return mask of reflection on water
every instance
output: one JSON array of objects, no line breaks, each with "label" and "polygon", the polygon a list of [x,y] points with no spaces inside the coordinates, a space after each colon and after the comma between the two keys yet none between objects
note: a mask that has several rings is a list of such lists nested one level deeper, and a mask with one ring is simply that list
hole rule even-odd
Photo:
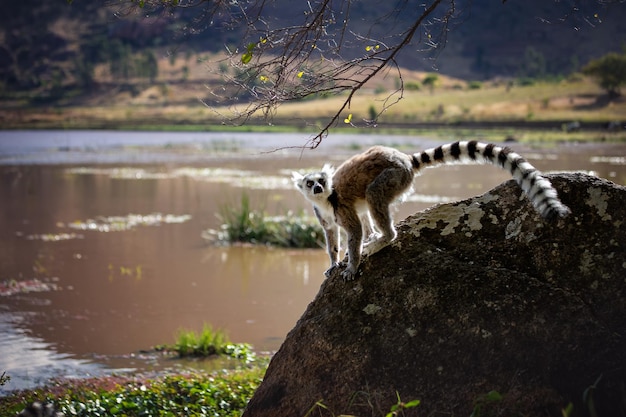
[{"label": "reflection on water", "polygon": [[[188,164],[186,159],[169,158],[157,164],[76,166],[25,164],[0,166],[0,301],[0,373],[6,370],[13,380],[2,389],[15,389],[39,384],[56,375],[84,376],[104,371],[104,367],[146,369],[156,366],[137,352],[159,344],[172,343],[180,328],[200,330],[205,322],[226,330],[233,341],[251,343],[259,351],[275,351],[319,290],[328,261],[323,250],[285,250],[254,246],[210,247],[201,237],[202,230],[220,227],[216,213],[238,205],[245,190],[253,209],[263,209],[270,215],[284,214],[288,210],[311,210],[290,184],[290,171],[320,166],[328,159],[338,163],[354,151],[343,149],[332,154],[288,152],[215,157],[210,151],[193,157],[203,165]],[[488,166],[454,166],[429,170],[415,181],[415,196],[397,209],[397,219],[434,204],[477,195],[509,178],[506,172]],[[540,170],[585,170],[622,184],[626,183],[625,145],[602,148],[581,146],[529,152],[520,149]],[[207,363],[189,363],[184,366],[207,367]],[[416,140],[415,151],[427,146]]]},{"label": "reflection on water", "polygon": [[86,360],[77,359],[68,354],[62,354],[57,352],[54,345],[40,338],[29,335],[24,325],[23,315],[13,312],[11,314],[5,313],[0,313],[0,350],[2,358],[0,360],[0,374],[6,371],[11,378],[10,383],[0,389],[0,394],[5,394],[9,389],[17,390],[45,384],[51,375],[62,375],[69,378],[86,377],[103,374],[104,370],[102,365]]}]

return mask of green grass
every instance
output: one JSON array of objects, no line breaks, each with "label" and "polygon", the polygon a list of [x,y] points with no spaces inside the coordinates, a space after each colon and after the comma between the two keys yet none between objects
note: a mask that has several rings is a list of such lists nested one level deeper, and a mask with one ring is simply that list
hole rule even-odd
[{"label": "green grass", "polygon": [[239,207],[223,206],[220,212],[219,217],[223,223],[219,230],[207,230],[202,234],[206,239],[214,242],[227,244],[240,243],[246,243],[294,248],[318,248],[323,246],[324,238],[323,232],[316,219],[308,217],[301,213],[297,214],[288,211],[286,215],[276,216],[270,216],[262,210],[253,210],[247,195],[243,193]]},{"label": "green grass", "polygon": [[[270,358],[256,356],[249,344],[231,344],[225,332],[205,324],[201,333],[181,329],[174,346],[161,346],[156,349],[175,352],[181,357],[209,357],[213,355],[223,355],[239,360],[233,364],[237,369],[225,370],[209,374],[192,371],[186,371],[174,374],[167,371],[158,376],[152,377],[125,374],[86,379],[57,380],[46,386],[31,390],[19,391],[0,398],[0,416],[14,416],[34,401],[51,403],[66,416],[182,416],[239,416],[261,381]],[[11,377],[3,372],[0,377],[0,386],[8,381]]]},{"label": "green grass", "polygon": [[119,377],[97,378],[89,380],[69,380],[41,389],[19,392],[0,398],[0,415],[5,416],[15,415],[33,401],[50,402],[67,417],[72,416],[90,417],[97,416],[161,416],[165,417],[184,416],[218,416],[223,417],[240,416],[247,403],[261,382],[266,369],[266,364],[233,371],[210,374],[191,373],[183,375],[170,375],[149,379],[142,379],[135,377]]},{"label": "green grass", "polygon": [[[401,101],[387,109],[380,117],[378,128],[356,129],[339,121],[332,132],[411,134],[402,125],[411,124],[418,127],[420,123],[438,123],[443,126],[461,122],[489,122],[506,124],[510,122],[534,123],[539,121],[595,123],[622,120],[626,110],[626,101],[624,97],[608,102],[605,91],[587,77],[574,75],[566,79],[554,80],[535,80],[531,83],[520,82],[486,81],[480,84],[455,81],[435,88],[432,92],[424,90],[405,90]],[[208,109],[193,99],[183,103],[169,102],[154,104],[128,104],[111,97],[107,104],[97,106],[81,105],[66,106],[50,111],[48,106],[34,108],[14,102],[6,106],[7,114],[3,127],[7,129],[39,128],[165,130],[172,131],[291,132],[318,133],[347,97],[340,95],[324,99],[282,103],[269,121],[261,114],[255,115],[240,125],[244,120],[228,120],[228,116],[240,114],[229,108]],[[356,126],[363,126],[362,118],[371,118],[372,107],[378,111],[395,88],[390,87],[385,91],[380,89],[360,91],[351,101],[350,111]],[[566,140],[577,140],[569,136],[562,136]]]},{"label": "green grass", "polygon": [[165,349],[175,351],[181,357],[206,357],[214,355],[226,355],[238,359],[242,359],[249,363],[255,360],[255,356],[250,345],[246,344],[232,344],[225,332],[219,329],[213,329],[212,326],[205,324],[202,331],[199,334],[192,330],[182,329],[179,331],[176,343],[171,347]]},{"label": "green grass", "polygon": [[[525,86],[515,85],[511,87],[503,84],[489,84],[477,89],[436,88],[432,94],[421,91],[407,91],[400,102],[388,109],[381,118],[381,127],[386,123],[409,123],[432,122],[450,123],[461,122],[500,122],[521,121],[525,122],[544,121],[568,121],[577,120],[583,122],[621,120],[626,108],[626,100],[617,100],[610,103],[603,101],[604,95],[603,90],[591,82],[583,80],[566,80],[559,82],[540,82]],[[350,110],[356,120],[367,116],[369,106],[382,100],[388,92],[375,96],[359,95],[352,100]],[[334,98],[318,109],[312,107],[299,109],[301,117],[312,114],[316,116],[328,115],[345,98],[340,96]],[[286,104],[279,108],[278,117],[286,117],[296,110],[296,105]]]}]

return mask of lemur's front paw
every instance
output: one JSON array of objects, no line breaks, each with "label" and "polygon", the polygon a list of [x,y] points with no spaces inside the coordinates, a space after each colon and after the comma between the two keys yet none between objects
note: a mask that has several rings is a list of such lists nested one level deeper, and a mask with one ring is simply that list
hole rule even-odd
[{"label": "lemur's front paw", "polygon": [[357,272],[356,268],[355,268],[350,265],[348,265],[345,270],[341,272],[341,275],[344,281],[350,281],[354,280],[355,277]]},{"label": "lemur's front paw", "polygon": [[354,268],[348,264],[344,262],[338,262],[325,271],[325,275],[328,279],[334,274],[337,269],[343,269],[340,274],[344,281],[350,281],[354,279],[356,275],[356,268]]},{"label": "lemur's front paw", "polygon": [[348,270],[341,272],[342,277],[344,281],[350,281],[354,280],[355,276],[351,271],[346,271]]},{"label": "lemur's front paw", "polygon": [[328,278],[330,277],[337,268],[344,265],[344,264],[340,262],[341,263],[336,263],[334,264],[324,272],[325,277]]}]

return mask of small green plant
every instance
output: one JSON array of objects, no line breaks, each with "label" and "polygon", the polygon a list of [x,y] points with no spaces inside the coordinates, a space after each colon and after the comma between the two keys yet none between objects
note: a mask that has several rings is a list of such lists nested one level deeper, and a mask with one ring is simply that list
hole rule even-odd
[{"label": "small green plant", "polygon": [[404,410],[416,407],[422,402],[419,400],[413,400],[406,403],[402,401],[398,392],[396,392],[397,398],[397,403],[391,406],[389,413],[386,414],[386,417],[395,417],[400,415],[404,415]]},{"label": "small green plant", "polygon": [[485,409],[496,404],[501,403],[503,396],[498,391],[492,390],[486,394],[479,396],[474,402],[474,408],[469,417],[480,417],[486,415],[482,413],[486,410]]},{"label": "small green plant", "polygon": [[[201,334],[199,335],[194,331],[190,330],[180,329],[178,335],[177,340],[173,348],[178,353],[180,357],[195,356],[206,356],[218,354],[218,350],[222,347],[218,339],[217,334],[222,332],[216,332],[209,326],[205,325]],[[223,336],[219,336],[219,339],[223,339]]]},{"label": "small green plant", "polygon": [[583,401],[586,406],[591,417],[598,417],[598,413],[596,409],[594,398],[594,394],[597,390],[600,382],[602,378],[601,374],[594,383],[594,384],[588,387],[583,393]]},{"label": "small green plant", "polygon": [[574,406],[573,408],[573,403],[570,402],[565,408],[561,410],[562,412],[562,416],[565,417],[571,417],[573,414]]},{"label": "small green plant", "polygon": [[[304,417],[308,417],[316,410],[320,409],[329,411],[327,406],[323,403],[323,400],[318,400],[307,412],[304,416]],[[334,413],[330,413],[333,415],[334,417]]]},{"label": "small green plant", "polygon": [[234,344],[230,342],[225,332],[219,329],[213,329],[212,326],[205,324],[201,333],[197,333],[191,330],[181,329],[178,334],[177,341],[171,349],[178,353],[179,357],[205,357],[215,355],[224,355],[239,359],[243,359],[247,362],[252,362],[255,356],[250,345],[246,344]]},{"label": "small green plant", "polygon": [[[413,400],[406,403],[402,401],[398,392],[396,392],[397,402],[390,407],[390,411],[384,417],[391,417],[404,416],[404,410],[406,410],[419,406],[421,402],[420,400]],[[323,402],[323,400],[318,400],[307,412],[303,417],[308,417],[312,415],[317,410],[324,410],[328,412],[333,416],[336,414],[330,410]],[[348,415],[344,414],[340,414],[339,417],[349,417]],[[373,405],[369,402],[370,406]]]},{"label": "small green plant", "polygon": [[285,215],[279,216],[269,216],[263,211],[255,211],[251,209],[248,196],[243,193],[240,206],[236,209],[225,205],[220,211],[219,216],[223,223],[218,231],[212,230],[205,231],[203,235],[207,240],[216,241],[222,243],[234,243],[239,242],[296,248],[317,248],[323,245],[323,231],[315,219],[306,216],[302,213],[296,214],[290,211]]}]

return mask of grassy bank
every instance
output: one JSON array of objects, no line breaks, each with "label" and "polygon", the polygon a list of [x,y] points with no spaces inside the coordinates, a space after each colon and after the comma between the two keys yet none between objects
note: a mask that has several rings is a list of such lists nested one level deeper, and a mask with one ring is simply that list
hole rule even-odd
[{"label": "grassy bank", "polygon": [[[4,397],[0,397],[0,416],[14,416],[22,410],[36,402],[51,405],[66,416],[169,416],[239,416],[261,381],[269,362],[267,356],[257,357],[249,344],[235,344],[230,342],[225,332],[205,324],[201,332],[181,329],[173,345],[163,345],[155,348],[167,357],[174,353],[181,357],[194,357],[198,360],[206,360],[219,356],[230,358],[234,369],[224,370],[208,374],[194,371],[177,372],[165,371],[156,375],[124,374],[84,379],[58,379],[41,388],[19,391]],[[0,385],[10,381],[10,375],[1,374]]]},{"label": "grassy bank", "polygon": [[[373,80],[372,90],[359,91],[332,132],[402,134],[436,134],[440,132],[471,130],[474,134],[537,140],[547,133],[563,136],[560,126],[575,121],[582,124],[575,140],[624,140],[624,128],[609,132],[604,127],[607,123],[626,120],[626,101],[624,97],[609,101],[604,92],[591,80],[580,76],[565,80],[521,83],[497,81],[478,83],[470,83],[441,76],[438,84],[433,90],[413,87],[424,74],[408,72],[401,101],[385,109],[385,103],[400,98],[394,80]],[[245,110],[245,104],[234,107],[209,107],[201,102],[196,79],[186,83],[169,83],[165,79],[155,83],[135,85],[136,95],[98,93],[106,97],[85,97],[66,103],[31,104],[28,100],[5,100],[0,106],[0,121],[4,129],[111,129],[201,131],[270,131],[274,132],[299,131],[313,134],[326,125],[336,110],[340,108],[346,96],[340,96],[282,104],[269,120],[260,115],[246,120],[237,119],[237,114]],[[367,128],[365,121],[378,114],[377,128]],[[350,113],[352,125],[343,123]],[[176,97],[186,97],[185,101],[177,101]]]},{"label": "grassy bank", "polygon": [[87,379],[77,379],[59,380],[49,386],[33,390],[21,391],[5,397],[0,397],[0,415],[9,417],[15,415],[35,401],[53,404],[56,408],[66,416],[157,416],[240,416],[247,403],[262,380],[267,364],[263,363],[232,371],[224,371],[212,374],[196,373],[173,374],[151,377],[138,375],[128,376],[115,376]]}]

